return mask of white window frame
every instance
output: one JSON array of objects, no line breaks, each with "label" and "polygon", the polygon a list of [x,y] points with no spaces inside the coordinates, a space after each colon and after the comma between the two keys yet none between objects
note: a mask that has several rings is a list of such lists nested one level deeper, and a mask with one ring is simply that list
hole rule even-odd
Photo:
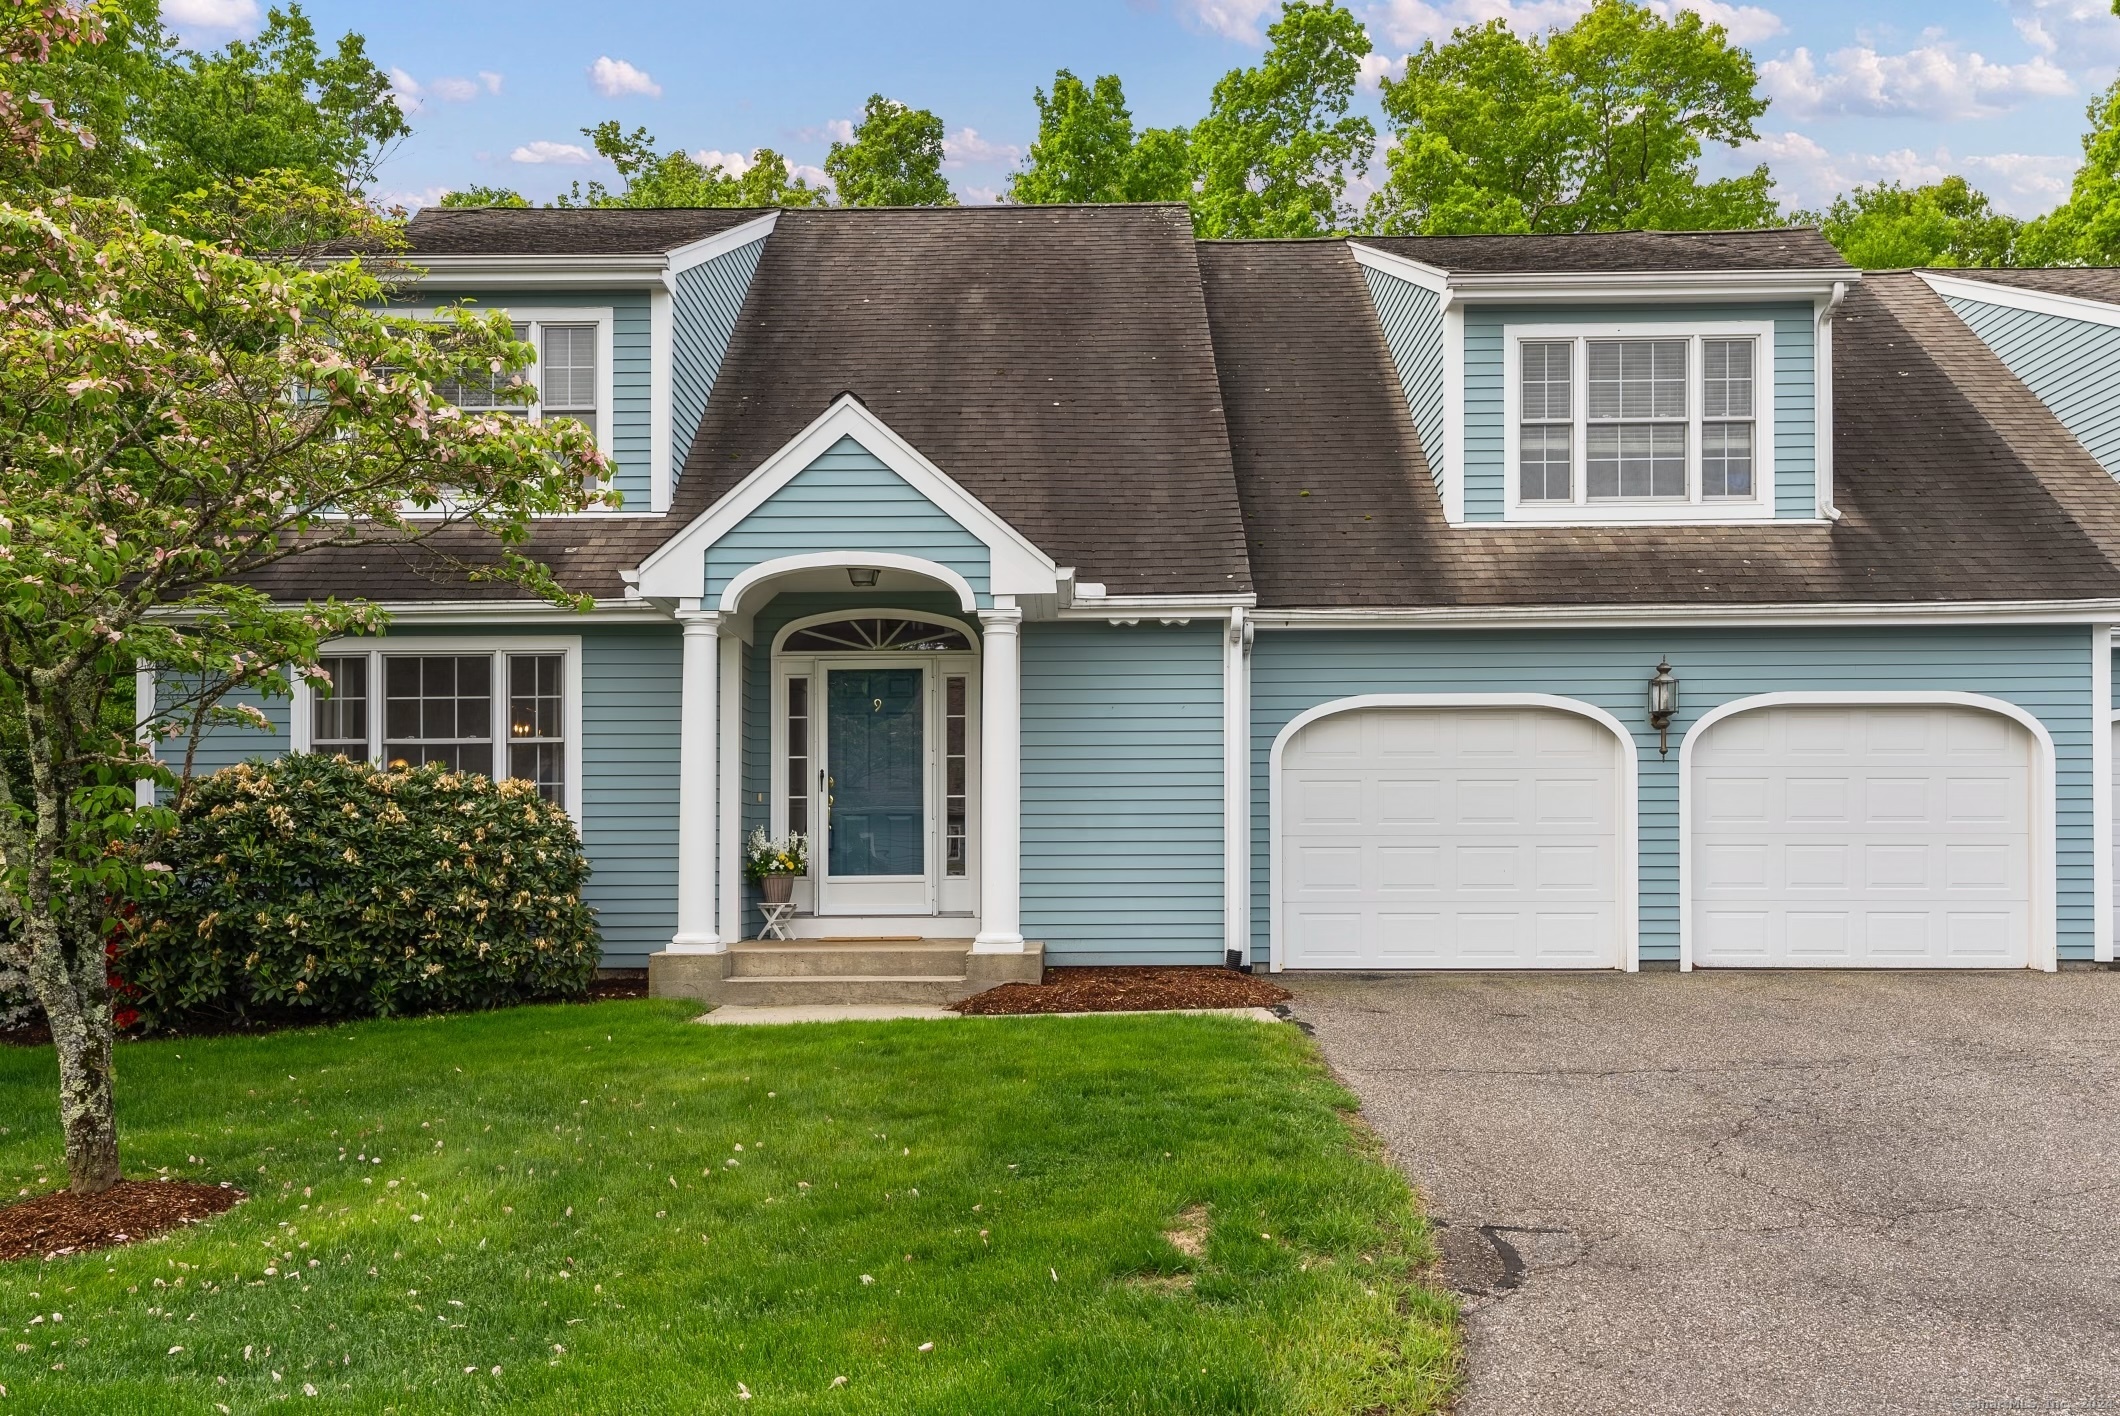
[{"label": "white window frame", "polygon": [[[537,349],[540,361],[543,353],[542,330],[545,325],[596,325],[597,386],[596,439],[598,448],[608,456],[613,452],[615,375],[613,366],[615,346],[615,306],[490,306],[475,304],[469,308],[481,316],[499,312],[513,323],[530,326],[525,339]],[[425,306],[403,311],[416,318],[435,319],[442,306]],[[523,406],[532,422],[542,421],[542,404],[535,402]],[[537,383],[535,363],[523,375],[533,384]]]},{"label": "white window frame", "polygon": [[[512,654],[561,655],[563,659],[565,793],[563,804],[580,831],[584,822],[582,767],[583,748],[581,639],[577,636],[422,636],[396,639],[342,639],[330,641],[319,649],[319,657],[367,656],[369,663],[368,761],[381,765],[384,723],[383,658],[390,656],[490,656],[493,660],[495,767],[504,767],[508,739],[505,734],[507,683],[505,656]],[[306,679],[295,679],[290,728],[292,751],[307,752],[312,750],[315,694]]]},{"label": "white window frame", "polygon": [[[1584,525],[1665,524],[1717,524],[1773,519],[1776,507],[1774,322],[1768,320],[1505,324],[1503,332],[1504,520],[1513,522]],[[1589,499],[1587,485],[1587,340],[1682,338],[1687,341],[1687,495],[1685,499]],[[1705,380],[1702,341],[1712,339],[1751,339],[1754,344],[1754,493],[1746,498],[1703,498],[1701,458]],[[1571,341],[1570,369],[1573,423],[1570,501],[1524,501],[1520,494],[1522,344]]]}]

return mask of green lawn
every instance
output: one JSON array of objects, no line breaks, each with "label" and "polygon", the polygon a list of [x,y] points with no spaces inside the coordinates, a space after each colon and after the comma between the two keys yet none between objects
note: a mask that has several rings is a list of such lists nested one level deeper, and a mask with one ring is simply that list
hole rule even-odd
[{"label": "green lawn", "polygon": [[[119,1092],[128,1174],[234,1181],[254,1198],[206,1226],[104,1254],[0,1265],[0,1413],[303,1409],[602,1412],[1428,1412],[1447,1398],[1455,1368],[1454,1304],[1416,1279],[1429,1246],[1407,1186],[1346,1123],[1351,1102],[1297,1029],[1215,1017],[990,1019],[768,1028],[700,1028],[685,1005],[650,1000],[121,1047]],[[0,1049],[0,1178],[17,1190],[60,1169],[49,1050]],[[1205,1252],[1190,1261],[1164,1235],[1204,1209]]]}]

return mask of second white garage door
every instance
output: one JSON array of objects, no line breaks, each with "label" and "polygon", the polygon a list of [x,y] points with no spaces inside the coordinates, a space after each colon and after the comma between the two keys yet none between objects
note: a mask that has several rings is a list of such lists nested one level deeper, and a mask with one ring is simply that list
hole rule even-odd
[{"label": "second white garage door", "polygon": [[1693,756],[1691,782],[1694,960],[1710,966],[2023,967],[2028,961],[2031,936],[2031,816],[2033,743],[2026,729],[1998,714],[1970,707],[1770,707],[1738,714],[1706,728]]},{"label": "second white garage door", "polygon": [[1284,748],[1279,784],[1278,900],[1285,966],[1301,968],[1612,968],[1620,959],[1620,748],[1614,733],[1587,717],[1551,708],[1379,708],[1334,713],[1302,728]]}]

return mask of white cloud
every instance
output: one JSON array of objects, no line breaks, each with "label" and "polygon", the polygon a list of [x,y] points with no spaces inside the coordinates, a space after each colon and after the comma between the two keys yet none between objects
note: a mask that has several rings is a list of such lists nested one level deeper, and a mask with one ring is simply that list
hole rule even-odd
[{"label": "white cloud", "polygon": [[1003,194],[999,189],[989,186],[969,186],[956,189],[955,193],[961,206],[990,206],[1004,200]]},{"label": "white cloud", "polygon": [[160,13],[164,22],[187,36],[196,31],[212,31],[233,32],[246,35],[257,30],[260,14],[256,0],[163,0]]},{"label": "white cloud", "polygon": [[510,160],[517,163],[537,165],[547,164],[568,165],[580,165],[594,162],[596,158],[592,152],[576,144],[539,140],[516,147],[510,154]]},{"label": "white cloud", "polygon": [[2109,5],[2098,0],[2008,0],[2015,29],[2031,47],[2080,75],[2096,75],[2090,86],[2101,86],[2120,57],[2120,24],[2116,24]]},{"label": "white cloud", "polygon": [[663,93],[661,88],[647,73],[624,60],[601,55],[588,69],[591,85],[603,96],[613,98],[630,95],[658,98]]},{"label": "white cloud", "polygon": [[1264,43],[1262,20],[1280,9],[1280,0],[1178,0],[1176,9],[1182,20],[1190,27],[1240,43],[1256,46]]},{"label": "white cloud", "polygon": [[1018,146],[996,143],[982,138],[975,129],[964,127],[954,134],[946,135],[944,142],[945,165],[959,166],[970,163],[1013,162],[1020,158],[1022,151]]},{"label": "white cloud", "polygon": [[500,72],[482,70],[478,72],[477,77],[488,93],[496,95],[501,94],[503,83],[503,76]]},{"label": "white cloud", "polygon": [[1455,29],[1501,18],[1516,35],[1525,36],[1572,23],[1590,8],[1588,0],[1435,0],[1382,0],[1362,12],[1371,36],[1392,48],[1411,50],[1428,41],[1446,41]]},{"label": "white cloud", "polygon": [[1740,166],[1765,161],[1773,171],[1777,197],[1792,205],[1822,210],[1833,198],[1859,184],[1891,182],[1907,186],[1926,185],[1953,174],[1963,176],[1992,199],[1997,208],[2014,215],[2028,217],[2047,210],[2066,194],[2077,159],[2061,156],[2002,154],[1956,156],[1943,145],[1925,153],[1908,147],[1880,153],[1834,152],[1800,131],[1769,133],[1737,150],[1729,159]]},{"label": "white cloud", "polygon": [[710,149],[700,149],[689,155],[704,168],[720,167],[730,177],[740,177],[753,166],[751,159],[741,152],[726,152]]},{"label": "white cloud", "polygon": [[1395,60],[1384,54],[1374,52],[1360,59],[1358,87],[1368,90],[1379,90],[1384,78],[1397,79],[1403,77],[1408,57],[1404,54]]},{"label": "white cloud", "polygon": [[2042,54],[2019,64],[1996,64],[1936,36],[1929,43],[1901,54],[1885,55],[1865,45],[1834,51],[1821,71],[1807,48],[1798,47],[1788,57],[1761,64],[1762,85],[1774,97],[1778,111],[1801,118],[1832,115],[1901,116],[1943,120],[1994,117],[2030,100],[2073,93],[2075,86],[2066,72]]},{"label": "white cloud", "polygon": [[411,212],[425,206],[438,204],[452,188],[440,185],[432,185],[418,191],[398,189],[384,191],[377,194],[377,200],[385,207],[403,207]]},{"label": "white cloud", "polygon": [[813,187],[826,187],[830,185],[830,179],[824,170],[819,167],[805,164],[789,164],[790,180],[801,179]]},{"label": "white cloud", "polygon": [[475,98],[484,90],[477,80],[456,76],[446,76],[432,80],[428,88],[436,97],[448,102],[467,102]]},{"label": "white cloud", "polygon": [[1750,45],[1785,32],[1787,26],[1780,16],[1769,10],[1755,5],[1726,3],[1726,0],[1687,0],[1674,4],[1667,0],[1650,0],[1650,9],[1668,20],[1681,10],[1695,10],[1705,21],[1723,26],[1731,42],[1741,45]]},{"label": "white cloud", "polygon": [[442,76],[422,83],[402,68],[393,67],[388,71],[391,83],[390,98],[406,113],[418,112],[429,96],[447,102],[470,102],[482,93],[499,94],[503,75],[490,71],[480,71],[476,79],[457,76]]}]

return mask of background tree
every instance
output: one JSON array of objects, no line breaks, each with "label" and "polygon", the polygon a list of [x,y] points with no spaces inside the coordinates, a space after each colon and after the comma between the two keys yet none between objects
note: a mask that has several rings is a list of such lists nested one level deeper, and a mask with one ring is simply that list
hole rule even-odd
[{"label": "background tree", "polygon": [[1870,269],[1913,267],[1989,267],[2009,265],[2022,222],[1994,210],[1987,197],[1958,176],[1949,176],[1936,183],[1912,188],[1885,182],[1858,187],[1837,197],[1825,212],[1794,212],[1795,220],[1816,224],[1852,265]]},{"label": "background tree", "polygon": [[1765,165],[1741,177],[1703,182],[1698,165],[1706,144],[1734,145],[1756,137],[1752,122],[1766,110],[1751,55],[1691,10],[1667,20],[1630,0],[1601,0],[1570,27],[1525,40],[1500,21],[1458,30],[1445,44],[1428,43],[1410,58],[1405,77],[1383,82],[1386,122],[1399,141],[1386,158],[1387,178],[1370,203],[1369,220],[1377,231],[1397,234],[1770,226],[1780,219]]},{"label": "background tree", "polygon": [[1087,86],[1066,68],[1056,71],[1050,96],[1043,90],[1033,90],[1040,125],[1022,166],[1010,179],[1009,199],[1019,203],[1182,201],[1190,195],[1191,177],[1187,131],[1183,128],[1136,131],[1117,75],[1103,75]]},{"label": "background tree", "polygon": [[[476,568],[562,602],[572,601],[520,548],[534,515],[584,510],[607,464],[579,423],[456,411],[436,391],[454,381],[491,379],[529,399],[517,376],[535,356],[500,316],[457,310],[427,322],[376,309],[386,290],[360,261],[308,272],[152,230],[127,206],[59,198],[43,214],[0,205],[0,275],[10,292],[9,320],[0,324],[0,922],[0,946],[30,977],[55,1039],[67,1169],[76,1192],[98,1193],[120,1176],[111,1090],[112,1023],[105,957],[116,901],[142,897],[150,886],[152,833],[168,815],[135,805],[135,782],[172,779],[106,710],[113,688],[145,661],[182,689],[156,708],[175,717],[232,682],[284,693],[292,670],[315,678],[322,639],[380,628],[382,615],[359,601],[276,605],[245,581],[252,572],[332,545],[427,543],[470,525],[493,563]],[[438,511],[433,519],[408,519],[407,506]]]},{"label": "background tree", "polygon": [[1229,71],[1214,87],[1209,114],[1191,129],[1191,163],[1199,183],[1192,199],[1196,231],[1204,237],[1271,237],[1316,235],[1349,228],[1355,215],[1342,199],[1350,170],[1363,171],[1375,142],[1375,128],[1366,118],[1347,116],[1363,58],[1372,51],[1368,36],[1355,16],[1328,0],[1289,0],[1268,32],[1268,49],[1259,67]]},{"label": "background tree", "polygon": [[873,93],[866,103],[861,121],[854,126],[850,142],[833,141],[823,166],[842,204],[849,206],[954,206],[957,201],[940,169],[945,154],[943,121],[930,111],[914,108]]},{"label": "background tree", "polygon": [[532,205],[521,193],[511,188],[475,184],[464,189],[445,192],[437,205],[444,207],[488,207],[527,208]]},{"label": "background tree", "polygon": [[769,148],[758,149],[749,166],[740,173],[729,173],[721,164],[704,164],[682,150],[661,155],[656,140],[641,126],[626,134],[617,120],[609,120],[584,131],[600,154],[614,163],[623,185],[614,193],[599,182],[577,183],[556,204],[565,207],[808,207],[828,204],[829,192],[792,175],[784,157]]},{"label": "background tree", "polygon": [[2075,174],[2069,200],[2024,226],[2015,254],[2019,263],[2031,265],[2120,265],[2120,80],[2113,82],[2087,109],[2092,124],[2082,141],[2085,159]]}]

